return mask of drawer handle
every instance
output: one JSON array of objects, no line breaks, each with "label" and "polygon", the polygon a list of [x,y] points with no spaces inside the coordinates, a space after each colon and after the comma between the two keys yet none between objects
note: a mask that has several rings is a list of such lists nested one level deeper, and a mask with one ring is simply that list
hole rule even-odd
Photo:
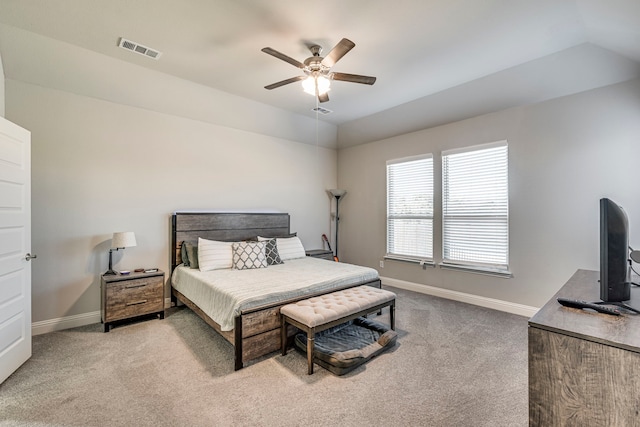
[{"label": "drawer handle", "polygon": [[140,305],[141,304],[147,303],[148,300],[139,300],[141,301],[137,301],[126,303],[126,306]]},{"label": "drawer handle", "polygon": [[146,286],[145,284],[141,284],[139,285],[135,285],[125,286],[126,289],[131,289],[138,288]]}]

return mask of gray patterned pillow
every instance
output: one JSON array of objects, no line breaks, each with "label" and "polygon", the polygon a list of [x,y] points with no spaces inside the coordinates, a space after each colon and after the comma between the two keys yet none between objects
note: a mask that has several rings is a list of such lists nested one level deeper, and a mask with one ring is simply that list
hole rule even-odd
[{"label": "gray patterned pillow", "polygon": [[265,242],[266,243],[265,250],[265,254],[267,261],[267,265],[272,265],[283,264],[283,263],[277,249],[277,243],[275,237]]},{"label": "gray patterned pillow", "polygon": [[232,244],[233,254],[233,268],[240,270],[247,269],[264,268],[268,266],[265,254],[265,248],[266,244],[263,242],[237,242]]}]

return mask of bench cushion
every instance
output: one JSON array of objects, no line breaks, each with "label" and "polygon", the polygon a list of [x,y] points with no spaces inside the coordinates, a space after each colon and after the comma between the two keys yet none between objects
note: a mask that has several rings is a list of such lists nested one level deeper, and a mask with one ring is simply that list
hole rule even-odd
[{"label": "bench cushion", "polygon": [[279,312],[284,315],[301,323],[311,328],[322,325],[395,299],[396,297],[395,293],[385,290],[366,285],[355,287],[311,298],[283,306]]}]

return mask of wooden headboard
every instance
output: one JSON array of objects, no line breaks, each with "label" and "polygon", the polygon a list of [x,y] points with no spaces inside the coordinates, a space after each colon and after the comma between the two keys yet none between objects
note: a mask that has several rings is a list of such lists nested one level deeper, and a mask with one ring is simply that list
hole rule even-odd
[{"label": "wooden headboard", "polygon": [[175,212],[171,218],[171,271],[182,262],[181,257],[181,248],[184,241],[197,245],[199,237],[211,240],[226,241],[240,241],[254,238],[259,235],[268,237],[289,235],[290,231],[290,216],[286,213],[217,213],[195,212]]}]

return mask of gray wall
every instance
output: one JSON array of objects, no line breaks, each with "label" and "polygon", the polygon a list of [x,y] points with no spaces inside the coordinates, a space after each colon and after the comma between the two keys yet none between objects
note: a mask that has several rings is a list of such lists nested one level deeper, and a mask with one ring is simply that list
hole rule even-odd
[{"label": "gray wall", "polygon": [[[626,209],[631,227],[631,244],[640,247],[640,199],[638,195],[638,162],[640,158],[640,80],[635,80],[525,107],[515,108],[454,123],[342,150],[338,154],[338,182],[348,193],[340,205],[340,254],[342,260],[378,268],[382,276],[417,284],[432,286],[535,307],[543,305],[577,268],[599,270],[599,216],[598,199],[608,196]],[[435,156],[436,216],[434,241],[437,255],[441,244],[440,202],[441,186],[440,151],[505,139],[509,142],[510,213],[510,267],[515,277],[508,279],[436,268],[421,269],[418,265],[387,260],[383,270],[378,267],[385,253],[386,177],[385,160],[432,152]]]},{"label": "gray wall", "polygon": [[2,61],[2,57],[0,54],[0,117],[4,117],[5,115],[5,85],[4,81],[5,79],[3,66]]},{"label": "gray wall", "polygon": [[[341,259],[377,268],[385,252],[385,160],[470,145],[508,138],[510,144],[511,266],[515,278],[505,279],[434,269],[421,270],[417,265],[387,261],[381,276],[539,307],[578,267],[597,269],[597,199],[607,195],[625,207],[632,223],[632,242],[640,246],[634,223],[640,224],[640,206],[633,193],[635,159],[639,158],[639,81],[614,86],[521,108],[517,108],[342,150],[323,148],[335,146],[337,128],[321,122],[319,144],[309,140],[316,127],[312,120],[191,83],[28,32],[0,25],[4,79],[0,85],[0,102],[5,117],[32,132],[32,250],[39,255],[33,266],[33,322],[46,322],[76,316],[94,319],[99,306],[99,274],[106,270],[109,241],[113,231],[136,231],[139,246],[116,253],[114,260],[119,270],[152,265],[167,270],[169,258],[168,214],[177,209],[276,210],[292,213],[292,229],[298,231],[307,249],[321,247],[320,234],[332,235],[327,189],[337,185],[350,191],[341,204]],[[47,66],[46,80],[32,70]],[[440,245],[440,223],[436,222],[436,245]]]},{"label": "gray wall", "polygon": [[4,67],[3,89],[6,118],[32,132],[32,251],[39,256],[32,266],[32,319],[35,333],[99,321],[99,277],[106,269],[112,232],[135,231],[138,246],[114,253],[115,268],[159,267],[167,272],[169,261],[169,218],[172,211],[197,209],[235,211],[269,210],[291,213],[291,229],[298,232],[306,248],[321,248],[321,234],[330,232],[330,200],[325,190],[337,186],[336,126],[320,122],[318,135],[315,120],[262,104],[16,28],[0,25],[0,45]]},{"label": "gray wall", "polygon": [[111,236],[114,231],[135,231],[138,245],[116,253],[114,257],[115,268],[159,267],[167,272],[169,260],[169,218],[172,211],[189,209],[240,210],[268,209],[291,213],[291,229],[297,231],[307,249],[321,247],[321,234],[330,232],[330,200],[324,190],[335,187],[337,155],[335,150],[240,130],[7,79],[6,84],[7,118],[32,132],[32,251],[39,256],[32,268],[33,323],[89,314],[88,320],[94,319],[100,303],[99,275],[106,270]]}]

